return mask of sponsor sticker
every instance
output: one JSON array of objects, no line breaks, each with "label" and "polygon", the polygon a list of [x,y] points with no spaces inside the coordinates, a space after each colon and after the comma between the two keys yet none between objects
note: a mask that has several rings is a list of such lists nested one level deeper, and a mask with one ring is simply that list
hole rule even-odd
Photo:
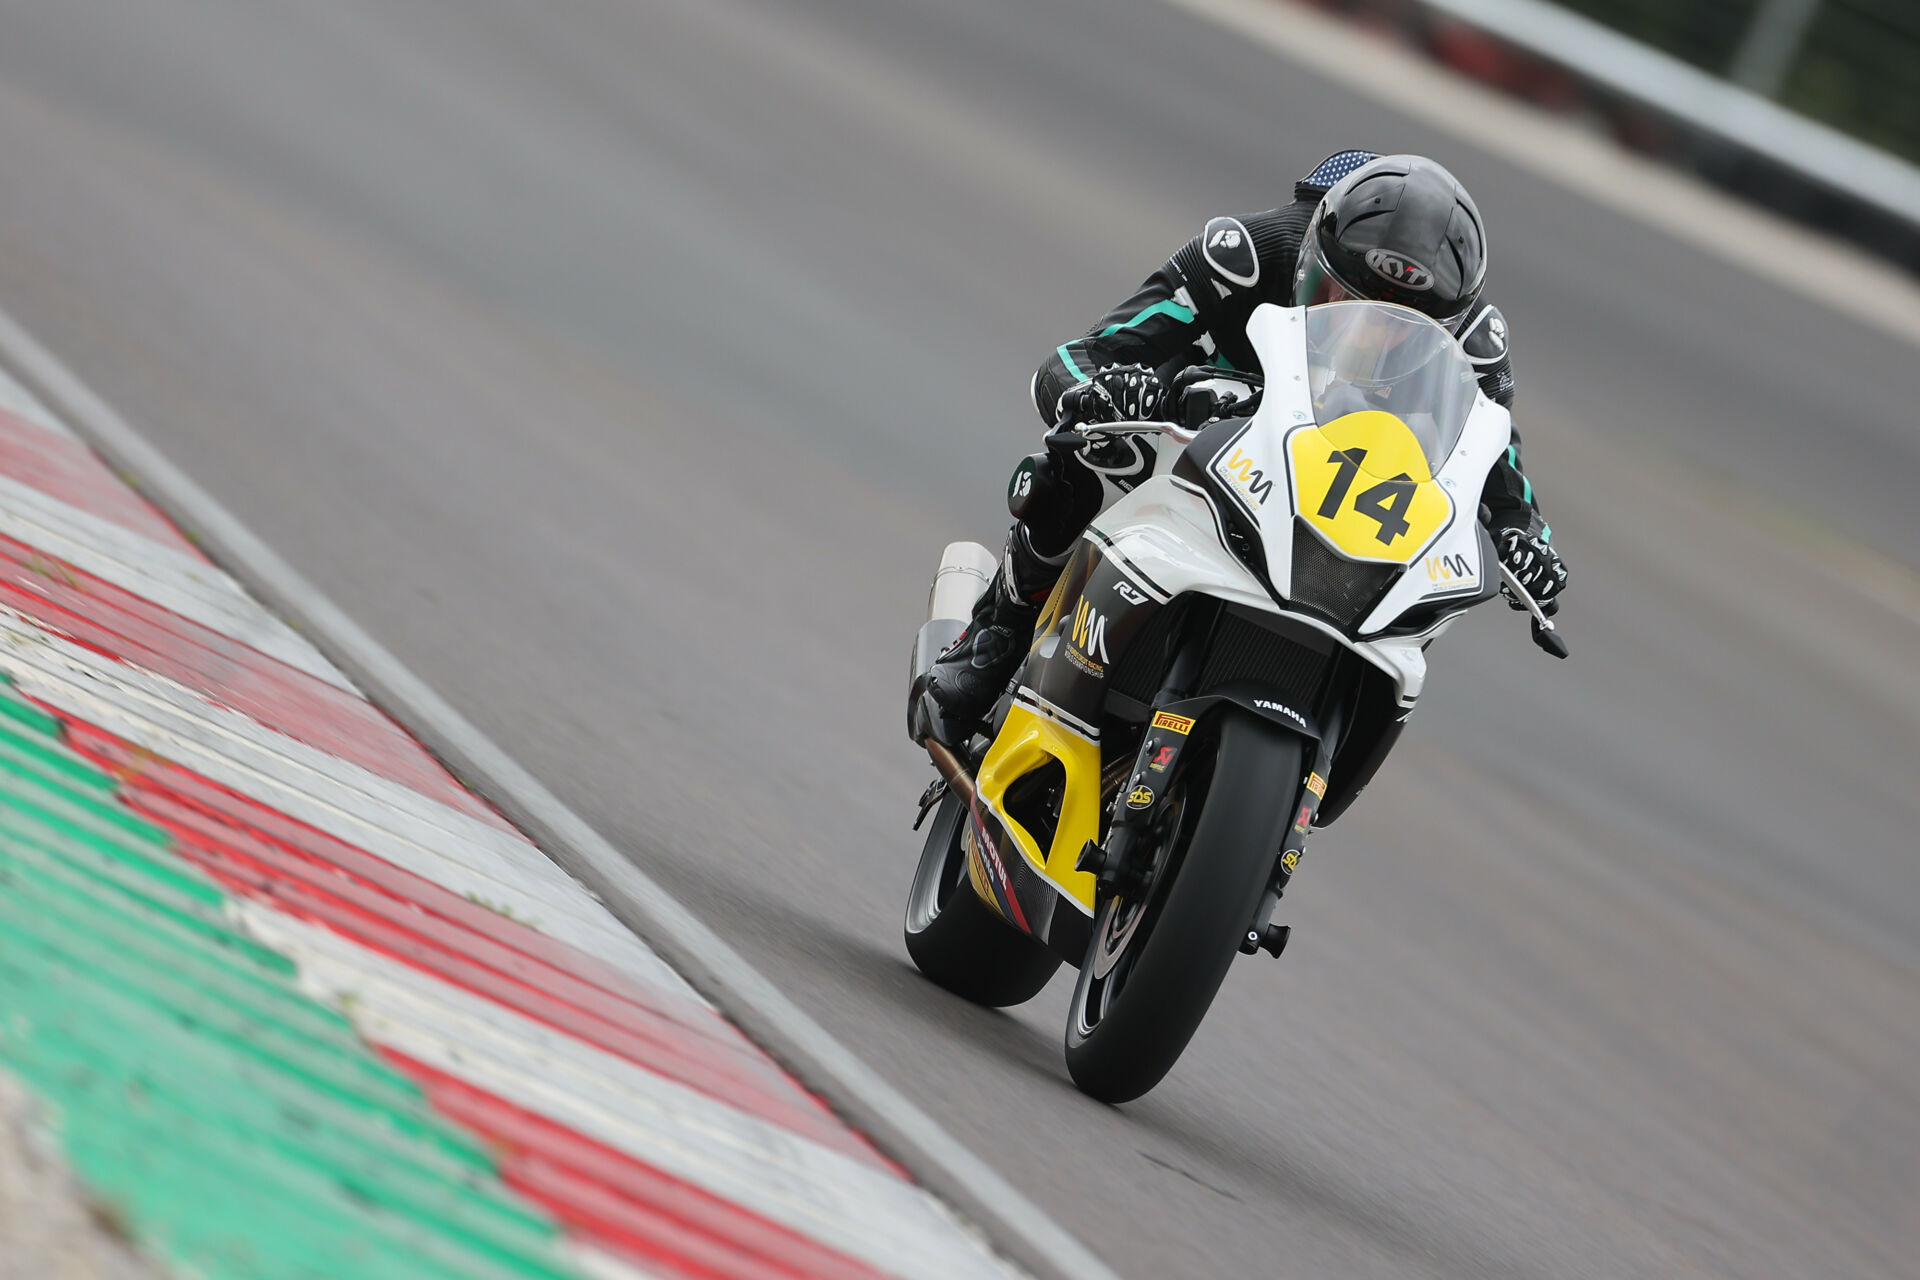
[{"label": "sponsor sticker", "polygon": [[1074,616],[1071,629],[1071,644],[1087,657],[1103,663],[1110,660],[1107,652],[1106,635],[1109,619],[1083,598]]},{"label": "sponsor sticker", "polygon": [[1177,753],[1177,747],[1170,745],[1158,747],[1149,765],[1150,770],[1157,772],[1164,772],[1170,764]]},{"label": "sponsor sticker", "polygon": [[1315,772],[1310,774],[1306,784],[1307,790],[1316,796],[1324,798],[1326,787],[1326,780]]},{"label": "sponsor sticker", "polygon": [[1292,829],[1297,833],[1307,833],[1313,812],[1311,806],[1301,806]]},{"label": "sponsor sticker", "polygon": [[1183,736],[1189,734],[1195,722],[1192,718],[1175,715],[1165,712],[1156,712],[1152,720],[1152,727],[1167,730]]},{"label": "sponsor sticker", "polygon": [[1063,630],[1067,640],[1064,657],[1074,666],[1093,677],[1104,677],[1109,657],[1106,638],[1110,617],[1098,610],[1083,597]]},{"label": "sponsor sticker", "polygon": [[1240,499],[1251,515],[1266,504],[1275,487],[1274,477],[1281,471],[1260,455],[1243,436],[1240,441],[1222,449],[1210,465],[1211,472]]},{"label": "sponsor sticker", "polygon": [[1299,864],[1300,856],[1299,852],[1294,850],[1287,850],[1282,856],[1280,861],[1290,875],[1296,872]]},{"label": "sponsor sticker", "polygon": [[1143,809],[1151,806],[1155,798],[1155,792],[1149,787],[1142,785],[1134,788],[1129,794],[1127,804],[1130,809]]},{"label": "sponsor sticker", "polygon": [[1425,567],[1431,582],[1437,586],[1464,588],[1478,586],[1480,578],[1478,574],[1469,563],[1465,555],[1456,553],[1445,555],[1432,555],[1425,557]]},{"label": "sponsor sticker", "polygon": [[1257,708],[1279,713],[1294,721],[1303,727],[1307,727],[1307,722],[1301,714],[1287,706],[1274,701],[1263,699],[1255,699],[1254,704]]},{"label": "sponsor sticker", "polygon": [[1132,584],[1123,579],[1116,582],[1114,587],[1116,594],[1131,605],[1139,605],[1145,603],[1148,597]]}]

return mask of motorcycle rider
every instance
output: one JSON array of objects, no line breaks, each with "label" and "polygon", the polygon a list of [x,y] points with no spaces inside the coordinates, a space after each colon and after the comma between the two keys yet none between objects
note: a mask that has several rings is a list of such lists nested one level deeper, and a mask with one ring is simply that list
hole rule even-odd
[{"label": "motorcycle rider", "polygon": [[[1457,336],[1489,398],[1510,409],[1514,388],[1505,318],[1481,296],[1486,256],[1484,228],[1471,196],[1445,168],[1423,156],[1336,152],[1295,185],[1292,204],[1244,218],[1216,217],[1082,338],[1060,345],[1033,376],[1032,397],[1043,421],[1057,434],[1093,422],[1154,420],[1167,416],[1169,396],[1214,372],[1219,380],[1259,371],[1244,325],[1261,303],[1297,306],[1356,298],[1404,304],[1437,319]],[[1102,465],[1099,446],[1082,452],[1054,448],[1016,470],[1009,501],[1017,515],[997,574],[978,602],[966,631],[932,666],[930,691],[947,715],[961,722],[982,718],[1019,666],[1043,606],[1079,537],[1113,489],[1124,489],[1148,470]],[[1497,553],[1546,613],[1555,613],[1568,576],[1520,463],[1518,434],[1489,476],[1482,496]]]}]

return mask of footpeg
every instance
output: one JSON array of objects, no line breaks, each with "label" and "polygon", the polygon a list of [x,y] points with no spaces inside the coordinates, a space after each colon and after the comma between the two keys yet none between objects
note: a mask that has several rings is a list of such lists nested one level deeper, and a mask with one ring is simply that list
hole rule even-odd
[{"label": "footpeg", "polygon": [[929,813],[943,799],[949,788],[944,778],[936,778],[925,791],[918,802],[918,813],[911,830],[918,831]]},{"label": "footpeg", "polygon": [[1251,955],[1264,950],[1277,959],[1284,951],[1290,938],[1291,928],[1286,925],[1270,924],[1260,931],[1249,930],[1243,938],[1240,949],[1242,953]]}]

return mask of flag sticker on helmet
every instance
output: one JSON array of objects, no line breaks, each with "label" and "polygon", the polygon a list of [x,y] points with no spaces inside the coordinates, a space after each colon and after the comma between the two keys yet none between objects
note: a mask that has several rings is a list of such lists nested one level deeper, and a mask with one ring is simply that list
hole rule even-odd
[{"label": "flag sticker on helmet", "polygon": [[1255,286],[1259,277],[1259,263],[1248,230],[1237,218],[1217,217],[1208,222],[1201,238],[1202,253],[1209,266],[1227,281],[1245,287]]},{"label": "flag sticker on helmet", "polygon": [[1376,153],[1362,150],[1347,150],[1331,155],[1313,170],[1303,181],[1304,185],[1324,191],[1355,170],[1377,158]]},{"label": "flag sticker on helmet", "polygon": [[1372,248],[1365,253],[1365,262],[1377,275],[1400,287],[1416,291],[1425,291],[1434,288],[1434,275],[1428,268],[1404,255],[1383,248]]}]

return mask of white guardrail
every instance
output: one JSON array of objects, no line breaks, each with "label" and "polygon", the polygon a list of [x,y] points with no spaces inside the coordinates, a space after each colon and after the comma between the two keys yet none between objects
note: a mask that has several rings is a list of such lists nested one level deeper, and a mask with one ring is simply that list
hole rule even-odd
[{"label": "white guardrail", "polygon": [[1601,87],[1672,118],[1704,134],[1717,137],[1878,208],[1906,223],[1920,225],[1920,167],[1645,45],[1581,15],[1542,0],[1421,0],[1427,8],[1475,26],[1518,48],[1562,66]]}]

